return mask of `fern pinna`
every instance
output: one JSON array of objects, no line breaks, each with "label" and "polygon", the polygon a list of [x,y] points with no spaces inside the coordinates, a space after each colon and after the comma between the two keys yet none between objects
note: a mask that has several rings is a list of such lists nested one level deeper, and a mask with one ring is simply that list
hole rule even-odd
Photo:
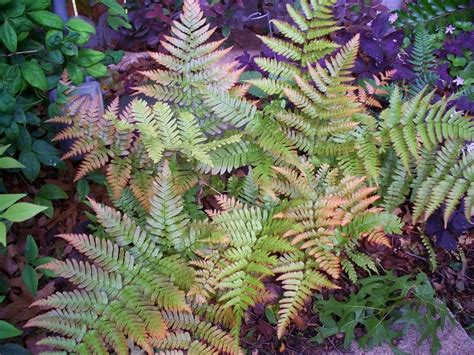
[{"label": "fern pinna", "polygon": [[234,325],[232,313],[225,312],[215,306],[208,309],[190,302],[185,295],[194,283],[195,272],[179,254],[185,247],[190,245],[195,235],[187,220],[169,170],[166,165],[153,183],[153,195],[150,203],[152,207],[145,225],[139,225],[134,220],[112,208],[90,201],[99,222],[104,230],[105,237],[89,235],[59,235],[89,260],[73,259],[52,262],[42,266],[66,278],[80,289],[68,292],[59,292],[45,299],[37,301],[34,305],[53,309],[30,320],[27,325],[43,327],[62,336],[55,335],[42,339],[40,343],[60,350],[83,354],[108,354],[110,349],[119,354],[128,354],[130,340],[150,355],[155,351],[186,350],[191,354],[204,353],[235,353],[236,340],[219,325]]}]

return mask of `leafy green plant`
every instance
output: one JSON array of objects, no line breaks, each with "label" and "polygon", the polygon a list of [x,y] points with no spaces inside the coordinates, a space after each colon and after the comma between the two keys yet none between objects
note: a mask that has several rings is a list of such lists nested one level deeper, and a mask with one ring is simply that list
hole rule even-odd
[{"label": "leafy green plant", "polygon": [[[100,77],[107,73],[107,67],[102,63],[106,54],[90,49],[81,48],[95,31],[94,27],[82,19],[72,18],[65,23],[55,14],[49,11],[51,0],[5,0],[0,3],[0,134],[5,135],[1,143],[10,143],[19,153],[19,159],[25,166],[24,175],[32,182],[38,175],[41,164],[55,166],[60,164],[59,153],[48,142],[50,138],[38,115],[38,107],[48,102],[46,91],[57,88],[61,74],[65,68],[74,84],[82,83],[85,75]],[[57,112],[57,106],[52,104],[49,108],[50,113]]]},{"label": "leafy green plant", "polygon": [[[6,240],[7,232],[12,223],[17,222],[22,222],[33,217],[47,208],[30,203],[24,202],[17,202],[26,196],[26,194],[0,194],[0,245],[6,246]],[[23,168],[25,167],[15,159],[8,157],[0,157],[0,169]],[[8,146],[0,146],[0,156],[3,155],[8,148]]]},{"label": "leafy green plant", "polygon": [[[45,207],[25,202],[17,202],[26,196],[26,194],[7,194],[0,194],[0,253],[3,253],[7,244],[7,232],[13,222],[22,222],[31,218],[37,214],[45,210]],[[52,258],[39,258],[37,252],[37,247],[32,237],[28,235],[27,242],[27,247],[25,252],[34,267],[38,266]],[[34,296],[36,292],[37,278],[37,273],[31,265],[26,265],[22,276],[26,286]],[[9,147],[10,146],[0,146],[0,169],[21,169],[25,167],[22,164],[13,158],[3,156]],[[0,320],[0,340],[18,336],[23,332],[4,320]],[[4,301],[7,288],[2,277],[0,275],[0,304]]]},{"label": "leafy green plant", "polygon": [[427,0],[418,0],[416,1],[410,1],[405,8],[397,12],[399,19],[397,22],[401,27],[405,27],[407,31],[411,28],[415,27],[421,23],[425,26],[429,26],[432,29],[446,25],[448,23],[453,23],[457,20],[470,20],[470,15],[473,9],[472,4],[469,0],[449,0],[445,1]]},{"label": "leafy green plant", "polygon": [[[50,277],[55,276],[55,274],[45,269],[41,269],[41,265],[54,261],[55,259],[51,257],[43,257],[39,255],[38,247],[35,241],[31,235],[28,235],[26,241],[24,250],[24,254],[26,261],[26,263],[22,271],[22,279],[27,289],[33,297],[36,297],[39,280],[38,272],[40,272],[42,277],[44,275]],[[38,267],[38,271],[34,270]]]},{"label": "leafy green plant", "polygon": [[411,275],[398,277],[391,273],[381,276],[374,276],[362,279],[358,282],[359,290],[343,300],[338,301],[331,295],[327,301],[319,297],[314,303],[314,307],[322,324],[317,335],[314,340],[321,342],[325,338],[338,333],[344,333],[344,346],[348,349],[355,338],[356,328],[364,329],[364,335],[357,340],[361,348],[370,348],[386,343],[392,347],[392,342],[402,335],[407,333],[413,325],[421,335],[418,341],[419,345],[426,339],[431,339],[432,352],[436,353],[440,348],[440,343],[436,333],[438,329],[444,328],[446,320],[450,318],[446,304],[437,300],[435,292],[425,273],[419,273],[414,279]]}]

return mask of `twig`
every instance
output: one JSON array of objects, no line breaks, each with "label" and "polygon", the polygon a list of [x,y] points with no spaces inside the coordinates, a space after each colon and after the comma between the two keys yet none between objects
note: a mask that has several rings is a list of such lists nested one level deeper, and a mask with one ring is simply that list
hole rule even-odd
[{"label": "twig", "polygon": [[214,188],[203,181],[200,181],[200,185],[201,184],[207,187],[215,192],[220,195],[224,194],[223,193],[218,191],[219,190],[214,189]]},{"label": "twig", "polygon": [[30,54],[35,53],[40,51],[38,50],[28,50],[26,51],[22,51],[8,54],[4,55],[6,54],[0,54],[1,57],[9,57],[21,54]]},{"label": "twig", "polygon": [[428,259],[424,257],[417,255],[407,251],[403,251],[403,253],[404,253],[415,258],[422,260],[426,262],[428,262]]}]

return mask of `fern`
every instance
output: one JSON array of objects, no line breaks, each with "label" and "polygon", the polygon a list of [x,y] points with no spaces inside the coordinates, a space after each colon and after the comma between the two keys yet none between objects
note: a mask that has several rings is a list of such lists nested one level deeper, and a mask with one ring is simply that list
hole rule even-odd
[{"label": "fern", "polygon": [[420,92],[426,87],[432,89],[437,79],[437,77],[433,70],[435,64],[434,47],[434,39],[433,35],[429,34],[423,24],[419,24],[415,30],[415,36],[409,62],[412,64],[414,73],[416,74],[416,78],[414,80],[409,86],[409,91],[412,96],[414,96]]},{"label": "fern", "polygon": [[413,66],[414,73],[420,74],[425,73],[434,67],[435,62],[434,49],[434,38],[428,32],[421,23],[415,30],[415,38],[411,56],[410,62]]},{"label": "fern", "polygon": [[218,263],[222,265],[215,275],[216,289],[221,291],[218,298],[225,308],[231,307],[237,319],[236,330],[236,336],[239,331],[241,321],[247,308],[256,304],[258,300],[266,290],[262,281],[263,277],[273,275],[272,269],[277,263],[276,253],[290,252],[294,249],[281,238],[281,232],[288,224],[284,221],[275,221],[271,219],[271,212],[254,207],[249,207],[231,199],[224,198],[220,201],[223,210],[212,216],[218,229],[223,231],[223,237],[228,241],[226,249],[221,252]]},{"label": "fern", "polygon": [[307,301],[310,299],[314,292],[323,288],[335,289],[339,287],[329,281],[321,272],[317,271],[317,265],[314,261],[310,260],[305,261],[304,255],[298,254],[286,254],[280,258],[279,264],[273,271],[281,274],[277,280],[282,282],[282,287],[284,291],[282,299],[280,301],[279,315],[277,331],[277,336],[281,338],[289,324],[298,313]]},{"label": "fern", "polygon": [[415,27],[421,23],[424,26],[429,26],[430,30],[434,30],[449,23],[461,20],[469,21],[471,19],[470,14],[473,8],[469,0],[458,0],[438,1],[421,0],[408,3],[406,9],[400,10],[398,11],[399,19],[398,23],[408,29],[412,27]]},{"label": "fern", "polygon": [[182,199],[179,195],[174,195],[169,169],[165,166],[163,172],[157,178],[151,203],[152,209],[144,227],[137,225],[131,218],[111,208],[91,201],[98,221],[104,228],[105,238],[88,235],[59,235],[90,261],[71,259],[64,261],[54,261],[41,266],[67,279],[80,289],[68,292],[59,292],[33,304],[53,309],[30,320],[26,326],[39,326],[61,335],[47,338],[41,341],[59,350],[73,350],[82,353],[92,352],[107,353],[111,349],[119,354],[129,354],[127,341],[131,340],[151,355],[155,350],[176,349],[190,350],[197,348],[212,352],[234,353],[234,348],[228,344],[238,342],[218,325],[213,324],[212,319],[218,320],[215,309],[193,315],[193,307],[186,298],[186,293],[194,283],[195,273],[186,260],[174,252],[169,252],[171,246],[179,249],[181,244],[176,241],[191,239],[192,230],[183,228],[182,208],[178,206]]},{"label": "fern", "polygon": [[[70,280],[77,288],[70,292],[58,293],[36,303],[53,309],[32,319],[27,326],[42,326],[54,334],[42,341],[58,350],[86,353],[127,353],[132,342],[147,353],[239,353],[239,333],[247,309],[270,299],[265,283],[269,277],[279,282],[285,292],[279,301],[277,336],[281,337],[314,294],[324,288],[335,289],[343,273],[356,283],[360,272],[377,273],[377,263],[358,247],[364,243],[391,249],[389,234],[401,233],[401,222],[392,212],[407,201],[411,203],[415,223],[443,207],[446,221],[463,199],[468,219],[474,209],[474,154],[464,149],[465,142],[474,140],[474,126],[471,119],[449,108],[446,98],[433,103],[434,93],[425,88],[409,99],[397,88],[386,88],[388,73],[361,87],[354,85],[351,73],[359,47],[358,35],[340,48],[327,37],[338,29],[330,9],[336,0],[300,1],[302,13],[288,5],[293,24],[275,21],[280,37],[262,40],[288,61],[269,59],[256,60],[270,76],[249,82],[273,97],[267,102],[254,103],[244,98],[247,86],[236,86],[240,73],[233,64],[219,64],[227,50],[219,50],[222,41],[208,42],[213,33],[207,25],[197,0],[185,0],[182,14],[162,44],[168,53],[152,53],[160,68],[144,73],[150,82],[137,90],[158,100],[153,106],[136,99],[120,113],[115,99],[104,114],[99,114],[98,102],[75,97],[63,115],[51,121],[69,125],[56,136],[56,140],[73,139],[75,143],[63,158],[82,156],[77,179],[98,168],[105,171],[112,201],[120,211],[91,201],[99,226],[94,235],[62,235],[84,258],[48,263],[45,267]],[[413,62],[422,70],[430,70],[430,41],[421,33]],[[388,108],[368,111],[375,95],[389,95]]]},{"label": "fern", "polygon": [[[403,103],[398,88],[392,93],[390,108],[382,112],[382,136],[385,140],[385,145],[392,147],[393,151],[386,159],[387,169],[382,171],[392,176],[383,179],[382,196],[386,196],[384,203],[386,208],[390,211],[403,201],[405,196],[412,190],[411,199],[415,203],[414,214],[414,222],[424,214],[426,218],[443,203],[448,203],[445,212],[445,221],[450,215],[456,206],[466,194],[470,196],[469,187],[472,177],[470,173],[473,157],[471,153],[462,154],[461,149],[464,141],[474,139],[474,127],[472,121],[462,116],[453,109],[446,111],[447,101],[441,100],[432,105],[431,100],[433,93],[425,95],[423,91],[409,101]],[[432,196],[432,190],[436,185],[436,193]],[[393,168],[388,168],[389,163]]]},{"label": "fern", "polygon": [[431,272],[435,272],[437,265],[436,254],[434,249],[430,241],[427,236],[423,235],[421,235],[421,241],[428,255],[430,266]]},{"label": "fern", "polygon": [[218,92],[230,92],[238,82],[241,71],[236,69],[237,62],[223,64],[219,62],[230,52],[231,48],[219,49],[225,40],[209,41],[216,28],[211,29],[205,18],[197,0],[185,0],[183,10],[178,20],[174,21],[171,30],[171,34],[164,37],[161,44],[168,53],[150,53],[152,57],[161,68],[142,72],[150,82],[136,89],[138,93],[142,93],[159,101],[168,103],[174,107],[183,108],[193,112],[206,133],[219,132],[223,127],[222,122],[210,113],[202,92],[209,90],[214,90]]},{"label": "fern", "polygon": [[[336,43],[328,39],[328,35],[340,29],[333,17],[331,7],[335,4],[336,0],[313,1],[301,0],[301,6],[304,13],[299,13],[292,5],[287,4],[287,10],[294,24],[274,19],[272,23],[285,39],[280,39],[272,37],[260,37],[265,44],[278,54],[286,58],[290,63],[281,62],[274,59],[259,58],[255,60],[261,69],[271,74],[272,78],[259,79],[248,81],[270,95],[281,93],[284,88],[290,87],[295,76],[303,77],[303,68],[309,63],[314,63],[339,47]],[[279,82],[279,78],[283,83]]]},{"label": "fern", "polygon": [[[237,63],[218,64],[230,49],[218,50],[223,41],[208,42],[214,31],[210,30],[197,0],[186,0],[179,20],[174,22],[170,36],[165,36],[162,44],[169,54],[155,53],[150,54],[164,69],[148,71],[143,73],[151,81],[136,91],[159,100],[155,105],[148,105],[145,101],[136,99],[119,114],[118,98],[113,101],[104,115],[99,114],[100,103],[96,100],[71,97],[71,102],[64,115],[54,118],[49,122],[68,124],[66,128],[56,135],[55,140],[75,139],[74,144],[62,159],[82,156],[82,162],[77,171],[76,180],[95,170],[106,168],[107,180],[116,201],[127,186],[131,188],[135,196],[147,211],[150,207],[148,203],[151,180],[147,176],[153,176],[164,160],[178,159],[183,166],[182,161],[194,163],[190,167],[192,172],[195,164],[200,164],[203,171],[216,173],[247,165],[248,161],[241,158],[241,134],[228,134],[230,125],[240,128],[246,125],[255,114],[256,108],[252,105],[241,105],[242,113],[237,117],[227,119],[224,114],[212,113],[208,106],[212,104],[208,92],[226,96],[229,105],[237,104],[235,93],[245,94],[242,90],[234,90],[241,71],[235,69]],[[222,134],[222,128],[226,129],[227,133],[219,138],[216,134]],[[227,157],[224,162],[220,157]]]},{"label": "fern", "polygon": [[[364,179],[347,177],[339,181],[336,171],[329,173],[328,180],[318,181],[319,176],[324,175],[324,170],[315,176],[300,174],[294,171],[277,168],[287,182],[275,184],[274,189],[301,202],[293,205],[277,217],[295,221],[299,227],[289,231],[285,235],[291,239],[291,243],[297,246],[316,261],[319,268],[335,278],[339,278],[341,273],[341,255],[345,254],[358,266],[367,270],[377,271],[371,260],[350,250],[362,240],[366,239],[369,243],[391,246],[385,233],[395,233],[400,231],[401,224],[396,217],[383,212],[377,208],[371,207],[379,197],[373,194],[376,189],[365,186]],[[346,262],[346,269],[351,270]]]}]

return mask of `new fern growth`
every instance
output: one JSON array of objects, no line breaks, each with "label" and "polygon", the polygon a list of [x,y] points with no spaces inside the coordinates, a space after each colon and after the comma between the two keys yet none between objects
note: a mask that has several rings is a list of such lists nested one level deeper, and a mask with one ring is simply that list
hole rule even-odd
[{"label": "new fern growth", "polygon": [[[220,92],[230,92],[234,95],[241,95],[246,92],[236,85],[243,69],[237,71],[238,62],[221,63],[222,59],[227,55],[232,48],[220,49],[225,40],[209,41],[210,37],[214,34],[216,27],[211,30],[197,0],[185,0],[183,7],[183,11],[178,20],[174,21],[170,35],[164,37],[161,44],[168,53],[150,53],[151,56],[162,69],[141,72],[150,80],[146,85],[136,88],[137,91],[160,101],[169,103],[180,108],[191,110],[198,119],[207,133],[215,133],[224,127],[222,122],[214,115],[210,113],[203,96],[203,92],[210,89]],[[242,122],[231,122],[240,127]]]}]

